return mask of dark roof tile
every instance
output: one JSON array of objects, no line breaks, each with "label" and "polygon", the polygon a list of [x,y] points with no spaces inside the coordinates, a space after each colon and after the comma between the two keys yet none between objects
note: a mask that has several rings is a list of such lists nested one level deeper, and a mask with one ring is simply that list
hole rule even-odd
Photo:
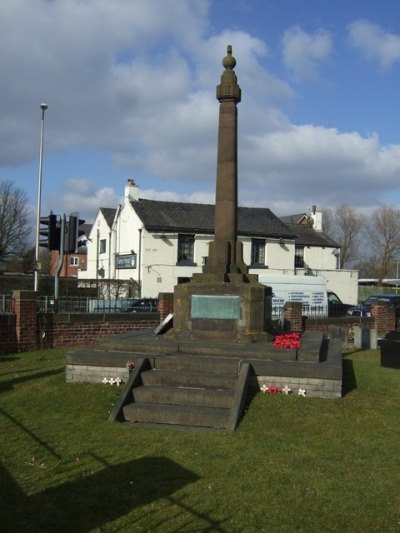
[{"label": "dark roof tile", "polygon": [[322,231],[316,231],[312,228],[306,225],[298,224],[287,224],[287,225],[291,232],[295,233],[297,236],[296,241],[296,245],[315,246],[322,246],[338,248],[340,245]]},{"label": "dark roof tile", "polygon": [[[148,231],[169,231],[178,232],[214,234],[215,205],[189,203],[169,202],[142,199],[130,203]],[[238,207],[238,235],[244,236],[277,237],[294,238],[295,234],[277,217],[267,208],[258,208]]]},{"label": "dark roof tile", "polygon": [[114,208],[108,208],[100,207],[99,209],[102,213],[109,227],[111,228],[112,225],[114,220],[115,215],[117,210]]}]

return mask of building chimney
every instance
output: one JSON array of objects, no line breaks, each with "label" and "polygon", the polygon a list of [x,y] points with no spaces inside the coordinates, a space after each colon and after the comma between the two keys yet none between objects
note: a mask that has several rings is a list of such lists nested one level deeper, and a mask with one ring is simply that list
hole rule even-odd
[{"label": "building chimney", "polygon": [[139,189],[134,180],[132,179],[128,179],[125,188],[125,200],[130,202],[134,201],[138,201],[139,199],[138,192],[139,194]]},{"label": "building chimney", "polygon": [[311,222],[312,228],[316,231],[322,231],[322,211],[317,210],[317,206],[313,205],[309,210],[309,218]]}]

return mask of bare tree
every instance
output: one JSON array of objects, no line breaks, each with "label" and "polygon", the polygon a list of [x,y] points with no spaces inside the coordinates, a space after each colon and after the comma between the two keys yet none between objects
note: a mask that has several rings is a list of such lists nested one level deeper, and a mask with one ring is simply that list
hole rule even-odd
[{"label": "bare tree", "polygon": [[21,189],[17,187],[11,182],[6,180],[0,183],[0,259],[15,255],[22,255],[26,252],[28,236],[30,232],[30,228],[28,224],[28,219],[27,198],[25,192]]},{"label": "bare tree", "polygon": [[103,298],[118,299],[130,297],[137,297],[139,290],[139,286],[137,281],[130,278],[131,279],[123,280],[103,279],[100,281],[98,286],[99,296]]},{"label": "bare tree", "polygon": [[374,262],[374,269],[377,277],[381,280],[389,276],[393,271],[396,260],[400,252],[400,210],[391,207],[383,206],[375,211],[371,217],[368,230],[371,244],[372,252],[370,260]]},{"label": "bare tree", "polygon": [[357,259],[359,254],[359,248],[360,238],[364,225],[364,217],[353,208],[346,204],[342,204],[334,210],[324,210],[324,224],[323,228],[326,233],[339,243],[341,248],[340,259],[340,268],[347,266]]},{"label": "bare tree", "polygon": [[322,225],[322,229],[324,233],[325,233],[333,238],[333,229],[334,221],[333,223],[334,215],[332,209],[323,209]]}]

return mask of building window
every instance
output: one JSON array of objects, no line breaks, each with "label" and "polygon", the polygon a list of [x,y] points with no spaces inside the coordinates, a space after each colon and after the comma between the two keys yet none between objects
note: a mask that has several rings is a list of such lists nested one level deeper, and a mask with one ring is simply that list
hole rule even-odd
[{"label": "building window", "polygon": [[297,268],[304,268],[304,248],[303,246],[299,247],[296,246],[295,249],[295,258],[294,267]]},{"label": "building window", "polygon": [[193,265],[194,261],[194,235],[178,234],[178,259],[177,264],[188,264]]},{"label": "building window", "polygon": [[70,266],[79,266],[79,258],[75,256],[69,258],[69,262]]},{"label": "building window", "polygon": [[177,279],[177,283],[180,284],[187,283],[191,281],[191,278],[189,277],[178,277]]},{"label": "building window", "polygon": [[251,254],[251,265],[254,266],[265,266],[265,240],[263,239],[252,239]]},{"label": "building window", "polygon": [[99,242],[99,253],[106,253],[106,239],[101,239]]}]

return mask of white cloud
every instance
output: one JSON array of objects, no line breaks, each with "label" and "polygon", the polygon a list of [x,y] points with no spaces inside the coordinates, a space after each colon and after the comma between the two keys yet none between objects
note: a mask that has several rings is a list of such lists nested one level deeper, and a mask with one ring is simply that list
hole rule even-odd
[{"label": "white cloud", "polygon": [[[13,164],[26,161],[36,155],[38,111],[41,100],[49,104],[47,127],[49,132],[47,150],[57,150],[79,145],[109,146],[110,139],[123,138],[132,131],[126,128],[125,118],[153,108],[153,116],[168,100],[181,98],[183,90],[191,91],[187,85],[186,59],[173,52],[179,47],[190,52],[196,45],[206,23],[207,2],[196,0],[189,3],[178,0],[115,0],[111,1],[97,0],[82,1],[78,0],[16,0],[0,3],[0,32],[3,42],[7,44],[7,53],[0,54],[0,70],[3,76],[0,91],[1,101],[8,102],[2,113],[3,127],[0,131],[0,138],[5,137],[0,154],[0,164]],[[15,137],[18,145],[15,149]]]},{"label": "white cloud", "polygon": [[[1,83],[0,95],[3,106],[0,127],[0,164],[14,166],[38,159],[40,101],[47,101],[45,141],[45,175],[51,176],[48,161],[77,148],[83,156],[87,147],[94,153],[105,151],[114,157],[116,174],[134,176],[146,197],[173,200],[214,202],[219,107],[214,92],[223,70],[222,63],[227,44],[232,44],[237,63],[238,82],[242,89],[242,101],[239,105],[239,180],[241,204],[268,206],[283,214],[303,210],[312,204],[336,205],[351,198],[354,205],[374,203],[381,193],[396,189],[400,155],[398,146],[381,147],[378,136],[364,137],[356,132],[348,133],[311,124],[294,125],[287,113],[304,95],[296,94],[290,84],[268,70],[274,48],[260,38],[243,31],[225,30],[211,34],[208,1],[156,0],[15,0],[0,3],[0,33],[7,44],[7,53],[0,54]],[[59,213],[79,210],[86,219],[94,216],[99,206],[112,207],[120,203],[126,176],[119,183],[94,174],[101,171],[99,164],[91,175],[87,169],[71,168],[69,179],[59,191],[43,201],[43,213],[51,209]],[[297,79],[316,79],[319,70],[332,52],[332,34],[322,30],[308,33],[297,26],[285,32],[284,41],[284,63]],[[385,35],[374,27],[351,25],[351,34],[359,47],[371,37],[376,59],[391,65],[398,58],[397,37]],[[357,34],[357,27],[367,33]]]},{"label": "white cloud", "polygon": [[285,32],[283,39],[283,60],[285,65],[294,75],[298,80],[313,79],[318,78],[318,68],[321,63],[328,58],[332,50],[332,40],[330,35],[327,31],[319,30],[313,33],[307,33],[298,26],[294,26]]},{"label": "white cloud", "polygon": [[350,43],[353,47],[359,50],[369,60],[377,61],[381,68],[385,69],[389,68],[396,62],[400,60],[400,35],[396,35],[391,33],[386,32],[378,25],[365,20],[357,20],[348,26],[348,31]]},{"label": "white cloud", "polygon": [[[47,201],[55,213],[68,215],[69,213],[78,211],[88,222],[92,221],[100,207],[107,207],[116,208],[121,201],[121,195],[122,191],[115,192],[114,188],[110,187],[99,188],[94,180],[86,178],[79,179],[75,178],[67,180],[63,183],[63,188],[56,193],[51,194]],[[41,212],[45,213],[51,210],[45,205]]]},{"label": "white cloud", "polygon": [[154,200],[176,202],[200,203],[209,204],[215,204],[215,193],[213,192],[208,193],[204,192],[200,193],[198,192],[191,194],[179,194],[175,192],[167,191],[161,191],[153,189],[144,189],[140,191],[140,198],[150,199]]},{"label": "white cloud", "polygon": [[[380,147],[378,135],[365,138],[356,133],[342,133],[337,130],[310,125],[292,126],[286,131],[251,137],[248,143],[242,168],[247,192],[244,200],[246,204],[263,203],[270,197],[274,200],[267,205],[279,209],[295,197],[298,205],[306,206],[317,203],[330,207],[346,201],[354,206],[373,205],[384,189],[395,189],[398,185],[398,178],[400,171],[400,146]],[[259,193],[262,189],[266,192],[264,197]]]}]

